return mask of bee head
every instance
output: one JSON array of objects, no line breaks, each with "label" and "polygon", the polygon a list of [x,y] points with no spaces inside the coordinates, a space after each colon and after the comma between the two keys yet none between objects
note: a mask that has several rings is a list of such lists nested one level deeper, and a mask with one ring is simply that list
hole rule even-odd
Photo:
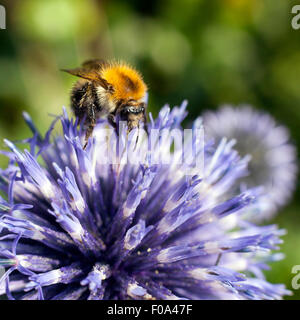
[{"label": "bee head", "polygon": [[136,101],[133,105],[133,103],[131,104],[129,103],[120,107],[118,111],[119,116],[122,121],[127,121],[128,125],[128,130],[130,131],[134,128],[139,126],[140,122],[146,122],[146,106],[144,102],[143,102],[136,104]]},{"label": "bee head", "polygon": [[144,113],[145,109],[145,104],[143,103],[139,104],[141,105],[136,106],[132,105],[128,105],[124,107],[123,108],[120,113],[124,116],[133,115],[137,115],[143,113]]}]

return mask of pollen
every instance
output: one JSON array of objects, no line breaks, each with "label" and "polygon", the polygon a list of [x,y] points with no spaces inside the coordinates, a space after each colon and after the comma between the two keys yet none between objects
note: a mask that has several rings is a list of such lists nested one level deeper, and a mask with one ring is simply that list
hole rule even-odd
[{"label": "pollen", "polygon": [[112,100],[130,100],[128,99],[139,100],[141,99],[146,95],[147,87],[138,71],[134,69],[128,65],[123,63],[112,63],[105,66],[101,71],[101,77],[113,86],[114,91],[112,95]]}]

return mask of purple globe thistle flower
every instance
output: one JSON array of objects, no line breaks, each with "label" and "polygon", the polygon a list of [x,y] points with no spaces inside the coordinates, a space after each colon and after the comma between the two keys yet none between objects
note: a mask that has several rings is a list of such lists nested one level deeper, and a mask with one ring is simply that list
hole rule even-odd
[{"label": "purple globe thistle flower", "polygon": [[[265,189],[265,196],[261,198],[253,208],[256,213],[255,219],[262,220],[272,217],[277,211],[281,207],[286,204],[291,197],[295,188],[297,172],[296,157],[296,148],[289,142],[290,136],[288,129],[282,125],[278,125],[270,115],[256,110],[249,106],[241,106],[236,108],[226,105],[215,112],[209,111],[203,114],[203,118],[206,137],[214,138],[217,144],[224,137],[235,140],[236,142],[234,147],[242,156],[249,155],[251,159],[249,165],[249,175],[242,180],[243,184],[249,187],[262,185]],[[241,184],[241,188],[245,187]]]},{"label": "purple globe thistle flower", "polygon": [[[174,129],[182,133],[180,125],[186,114],[184,102],[181,107],[170,111],[167,106],[161,110],[156,121],[152,117],[147,131],[155,130],[160,133],[156,138],[139,135],[135,130],[128,135],[121,130],[103,138],[106,132],[111,129],[106,121],[99,121],[89,142],[87,148],[83,151],[84,137],[82,129],[65,114],[60,118],[64,135],[57,135],[50,141],[54,123],[43,139],[26,113],[24,118],[34,133],[33,137],[25,141],[30,144],[30,150],[21,151],[11,142],[5,141],[11,152],[4,152],[10,159],[8,167],[0,173],[0,187],[7,197],[0,200],[0,264],[6,269],[0,281],[0,295],[5,295],[10,299],[244,299],[279,299],[288,292],[283,285],[274,285],[265,280],[263,273],[268,261],[277,260],[281,255],[271,253],[273,249],[277,249],[282,231],[273,226],[259,227],[245,221],[243,217],[243,209],[257,200],[260,189],[250,189],[224,200],[224,196],[239,177],[245,176],[247,164],[232,148],[232,142],[223,139],[215,150],[210,144],[203,145],[201,137],[201,120],[196,120],[186,142],[185,150],[177,150],[166,143],[166,136],[160,134]],[[194,165],[196,161],[179,161],[190,145],[195,152],[187,153],[187,159],[192,160],[204,156],[204,169]],[[131,148],[133,163],[124,160],[125,151]],[[169,154],[169,162],[156,159]],[[152,152],[144,152],[150,144]]]}]

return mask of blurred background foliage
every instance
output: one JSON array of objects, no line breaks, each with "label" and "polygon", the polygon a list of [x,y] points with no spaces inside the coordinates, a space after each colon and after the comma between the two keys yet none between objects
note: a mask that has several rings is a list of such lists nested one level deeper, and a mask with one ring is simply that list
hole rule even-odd
[{"label": "blurred background foliage", "polygon": [[[189,119],[196,117],[204,110],[217,108],[221,104],[228,103],[235,104],[248,103],[271,114],[290,129],[293,140],[300,150],[300,30],[293,30],[291,26],[291,8],[298,1],[276,0],[158,0],[150,1],[132,0],[128,1],[80,0],[9,0],[0,2],[7,9],[7,30],[0,30],[0,138],[2,150],[4,137],[14,140],[20,140],[29,134],[21,115],[24,110],[30,113],[42,132],[46,131],[52,119],[49,114],[60,114],[62,105],[69,105],[69,94],[74,78],[59,71],[60,68],[76,67],[85,60],[98,57],[122,59],[131,63],[141,71],[150,89],[149,110],[155,114],[163,104],[178,105],[184,98],[189,100]],[[291,290],[291,267],[300,263],[300,191],[298,186],[294,199],[272,222],[277,223],[288,231],[281,249],[287,255],[285,260],[273,264],[271,270],[267,272],[267,278],[273,282],[284,282]],[[300,290],[287,299],[300,299]],[[0,165],[5,167],[6,159],[1,156]]]}]

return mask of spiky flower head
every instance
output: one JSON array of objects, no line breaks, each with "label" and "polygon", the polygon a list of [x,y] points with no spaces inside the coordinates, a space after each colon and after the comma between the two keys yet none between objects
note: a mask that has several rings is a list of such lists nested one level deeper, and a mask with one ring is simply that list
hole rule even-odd
[{"label": "spiky flower head", "polygon": [[256,209],[257,214],[256,219],[263,220],[271,217],[284,205],[288,202],[295,188],[297,175],[296,154],[296,148],[289,142],[290,136],[288,129],[282,125],[277,124],[276,122],[269,114],[259,111],[247,105],[235,107],[226,105],[215,111],[209,111],[203,114],[203,119],[207,138],[214,138],[216,143],[225,137],[236,141],[234,148],[238,151],[241,156],[249,155],[251,159],[249,165],[249,174],[238,183],[244,184],[248,187],[263,185],[265,189],[265,196],[261,197]]},{"label": "spiky flower head", "polygon": [[[223,139],[215,150],[210,144],[203,145],[201,119],[196,120],[191,131],[185,135],[185,148],[174,148],[175,136],[183,132],[180,125],[186,114],[184,102],[180,108],[163,107],[156,120],[151,118],[148,128],[149,137],[133,130],[129,135],[121,130],[117,134],[104,119],[99,121],[85,151],[83,147],[84,136],[76,121],[70,120],[66,113],[60,118],[64,135],[57,135],[50,141],[53,124],[43,139],[26,113],[25,119],[34,133],[31,139],[26,140],[30,145],[30,150],[20,151],[13,143],[5,141],[11,151],[6,153],[10,160],[8,168],[1,171],[1,188],[8,197],[1,198],[0,215],[0,264],[6,269],[1,281],[0,292],[11,299],[278,299],[289,292],[281,285],[273,285],[265,280],[262,272],[267,266],[267,261],[279,259],[278,255],[270,253],[280,242],[279,236],[282,232],[274,226],[259,227],[245,221],[242,215],[244,209],[259,196],[260,189],[251,189],[224,200],[224,196],[239,177],[245,175],[247,163],[232,148],[232,142]],[[131,149],[131,163],[124,155]],[[201,160],[204,155],[204,165],[197,165],[197,159]]]}]

